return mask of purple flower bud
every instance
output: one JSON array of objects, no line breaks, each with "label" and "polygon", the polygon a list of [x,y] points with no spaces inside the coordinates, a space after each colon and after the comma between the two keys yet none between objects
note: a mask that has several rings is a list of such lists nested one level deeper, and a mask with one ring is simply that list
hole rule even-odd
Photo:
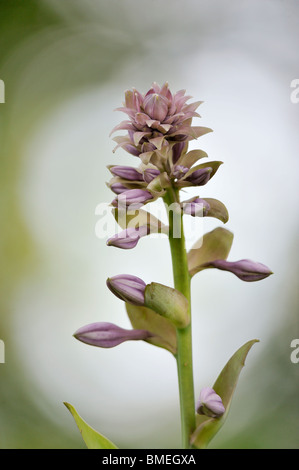
[{"label": "purple flower bud", "polygon": [[149,152],[154,152],[152,151],[156,150],[156,146],[153,144],[148,142],[144,142],[143,144],[142,142],[141,149],[142,153]]},{"label": "purple flower bud", "polygon": [[130,249],[134,248],[137,244],[140,238],[147,235],[149,231],[149,227],[146,225],[139,228],[130,227],[115,235],[107,240],[107,245],[117,247],[123,249]]},{"label": "purple flower bud", "polygon": [[111,278],[108,278],[106,282],[108,287],[117,297],[126,302],[130,303],[134,305],[144,305],[144,293],[146,285],[143,280],[133,275],[124,274],[122,275],[118,275]]},{"label": "purple flower bud", "polygon": [[179,142],[174,145],[172,150],[173,152],[172,159],[174,165],[178,160],[180,157],[185,146],[185,142]]},{"label": "purple flower bud", "polygon": [[183,177],[189,170],[190,169],[181,165],[178,165],[174,167],[172,171],[172,174],[174,178],[179,179]]},{"label": "purple flower bud", "polygon": [[163,122],[167,115],[168,111],[168,99],[163,96],[156,93],[151,93],[144,98],[143,103],[144,110],[149,117],[154,120],[159,120],[157,121]]},{"label": "purple flower bud", "polygon": [[183,203],[182,204],[183,213],[186,214],[190,215],[194,217],[199,216],[205,216],[207,215],[210,208],[210,204],[203,199],[197,198],[192,201]]},{"label": "purple flower bud", "polygon": [[206,167],[208,168],[204,168],[196,170],[186,178],[186,182],[187,181],[191,183],[195,186],[200,186],[204,185],[209,181],[210,177],[211,174],[213,170],[211,167]]},{"label": "purple flower bud", "polygon": [[141,173],[139,171],[132,167],[126,166],[118,166],[118,165],[110,168],[111,173],[116,176],[132,181],[143,181],[143,177]]},{"label": "purple flower bud", "polygon": [[73,336],[80,341],[87,344],[103,348],[111,348],[116,346],[126,341],[135,340],[144,340],[152,336],[151,333],[145,330],[128,330],[121,328],[116,325],[111,323],[104,322],[102,323],[92,323],[82,327],[75,332]]},{"label": "purple flower bud", "polygon": [[228,271],[233,273],[239,278],[244,281],[251,282],[261,280],[274,273],[266,266],[261,263],[256,262],[246,259],[240,260],[235,262],[231,262],[224,260],[220,259],[205,264],[206,267],[213,267],[222,270]]},{"label": "purple flower bud", "polygon": [[122,184],[120,183],[113,183],[110,185],[110,189],[116,194],[120,194],[124,192],[124,191],[128,191],[128,188]]},{"label": "purple flower bud", "polygon": [[153,199],[152,195],[149,191],[140,189],[131,189],[126,191],[125,191],[120,194],[112,201],[112,205],[115,207],[120,206],[127,206],[134,205],[134,209],[140,207],[151,199]]},{"label": "purple flower bud", "polygon": [[143,174],[144,180],[146,183],[150,183],[153,179],[160,175],[160,171],[156,169],[150,168],[148,168],[144,170]]},{"label": "purple flower bud", "polygon": [[123,148],[129,153],[135,156],[139,156],[140,155],[140,151],[133,145],[129,143],[126,143],[122,145],[122,149]]},{"label": "purple flower bud", "polygon": [[206,387],[201,390],[199,400],[197,404],[196,409],[197,413],[200,414],[215,418],[222,416],[225,412],[225,408],[223,404],[220,396],[216,394],[216,393],[211,387]]}]

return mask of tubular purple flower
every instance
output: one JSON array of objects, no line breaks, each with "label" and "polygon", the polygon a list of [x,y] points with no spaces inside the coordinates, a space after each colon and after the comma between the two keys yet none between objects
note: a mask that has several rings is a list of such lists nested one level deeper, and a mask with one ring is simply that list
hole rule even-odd
[{"label": "tubular purple flower", "polygon": [[110,170],[113,175],[118,176],[121,178],[126,179],[132,181],[143,181],[143,177],[141,172],[134,168],[133,167],[116,165],[111,167]]},{"label": "tubular purple flower", "polygon": [[120,194],[112,201],[112,205],[115,207],[120,206],[127,206],[134,205],[134,209],[140,207],[147,202],[152,199],[153,199],[153,196],[149,191],[140,189],[131,189],[126,191],[125,191]]},{"label": "tubular purple flower", "polygon": [[126,302],[130,303],[134,305],[144,305],[144,293],[146,285],[143,280],[135,276],[127,274],[119,275],[109,278],[108,278],[106,282],[108,287],[111,291],[115,295],[122,300]]},{"label": "tubular purple flower", "polygon": [[156,169],[150,168],[148,168],[144,170],[143,175],[144,180],[146,183],[150,183],[153,179],[160,175],[160,171]]},{"label": "tubular purple flower", "polygon": [[191,183],[195,186],[200,186],[204,185],[209,181],[210,177],[211,174],[213,170],[211,167],[206,167],[208,168],[204,168],[196,170],[189,176],[185,178],[185,180]]},{"label": "tubular purple flower", "polygon": [[205,264],[204,266],[209,267],[216,268],[222,270],[228,271],[236,275],[240,279],[244,281],[251,282],[258,281],[268,277],[273,273],[268,267],[261,263],[252,261],[247,259],[240,260],[235,262],[231,262],[224,260],[220,259]]},{"label": "tubular purple flower", "polygon": [[217,418],[223,415],[225,411],[225,408],[222,402],[221,398],[211,387],[206,387],[201,390],[199,400],[197,404],[196,409],[197,413],[200,414],[215,418]]},{"label": "tubular purple flower", "polygon": [[205,216],[208,214],[210,207],[209,203],[203,199],[197,198],[192,201],[189,201],[181,204],[184,215],[185,213],[194,217],[201,216]]},{"label": "tubular purple flower", "polygon": [[116,346],[126,341],[139,340],[145,340],[153,335],[146,330],[129,330],[121,328],[114,324],[106,322],[102,322],[100,323],[92,323],[87,325],[80,328],[75,332],[73,336],[78,340],[86,344],[102,348],[111,348]]},{"label": "tubular purple flower", "polygon": [[130,227],[115,235],[107,240],[107,245],[112,246],[123,249],[131,249],[135,247],[141,237],[148,235],[150,228],[146,225],[138,228]]}]

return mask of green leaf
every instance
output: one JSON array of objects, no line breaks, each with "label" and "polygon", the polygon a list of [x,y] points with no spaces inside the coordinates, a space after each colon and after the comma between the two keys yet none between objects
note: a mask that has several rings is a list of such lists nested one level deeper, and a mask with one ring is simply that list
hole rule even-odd
[{"label": "green leaf", "polygon": [[212,168],[212,171],[210,175],[210,179],[211,179],[219,168],[223,163],[224,162],[218,161],[211,161],[209,162],[205,162],[201,164],[199,164],[191,168],[185,175],[182,179],[186,179],[188,177],[195,171],[200,170],[198,169]]},{"label": "green leaf", "polygon": [[246,358],[252,346],[259,341],[255,339],[247,342],[240,348],[236,352],[227,363],[218,377],[212,388],[221,398],[226,411],[220,418],[212,418],[202,415],[196,415],[196,429],[191,437],[191,444],[195,447],[200,449],[205,448],[211,440],[223,425],[227,417],[230,407],[232,399],[240,373],[245,363]]},{"label": "green leaf", "polygon": [[168,233],[168,227],[152,214],[146,211],[141,209],[135,210],[124,210],[116,208],[112,208],[112,213],[117,223],[124,229],[132,227],[137,228],[147,225],[150,227],[150,233]]},{"label": "green leaf", "polygon": [[189,307],[189,303],[186,297],[179,291],[173,288],[158,283],[152,282],[146,286],[144,295],[145,301],[145,306],[153,310],[163,317],[167,318],[169,320],[178,328],[185,328],[190,322]]},{"label": "green leaf", "polygon": [[201,270],[206,269],[203,264],[219,259],[226,259],[230,251],[233,240],[233,233],[221,227],[219,227],[205,234],[191,249],[187,254],[188,262],[188,267],[190,275],[193,276]]},{"label": "green leaf", "polygon": [[225,223],[228,221],[229,217],[228,211],[225,205],[220,201],[216,199],[210,198],[204,198],[204,199],[210,206],[210,208],[208,212],[207,217],[213,217],[218,219]]},{"label": "green leaf", "polygon": [[170,321],[148,308],[142,306],[138,306],[126,303],[127,314],[134,329],[143,329],[151,332],[154,336],[145,340],[146,342],[165,349],[169,351],[173,354],[176,354],[177,346],[176,330],[174,326]]},{"label": "green leaf", "polygon": [[192,150],[187,153],[182,153],[175,165],[181,165],[185,167],[190,168],[192,167],[194,163],[196,163],[199,159],[208,157],[207,153],[202,150]]},{"label": "green leaf", "polygon": [[117,447],[108,439],[96,431],[87,424],[79,415],[73,406],[68,403],[64,402],[64,406],[65,405],[72,415],[76,423],[84,441],[88,449],[117,449]]},{"label": "green leaf", "polygon": [[188,122],[188,120],[184,121],[185,126],[180,128],[174,132],[171,133],[172,136],[179,135],[189,136],[188,140],[196,139],[208,133],[213,132],[213,130],[209,128],[205,127],[197,126],[193,126],[191,127]]}]

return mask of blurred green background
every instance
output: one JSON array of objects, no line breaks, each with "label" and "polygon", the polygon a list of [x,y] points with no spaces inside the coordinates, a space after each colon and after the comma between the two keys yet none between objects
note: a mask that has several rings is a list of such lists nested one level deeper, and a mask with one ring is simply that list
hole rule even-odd
[{"label": "blurred green background", "polygon": [[[109,293],[104,282],[109,275],[129,272],[145,279],[171,284],[170,258],[166,239],[146,239],[130,253],[109,248],[95,233],[98,204],[110,202],[112,196],[105,183],[109,178],[107,164],[136,164],[135,158],[120,150],[114,154],[109,131],[125,117],[112,111],[122,103],[124,90],[134,86],[145,93],[154,80],[161,84],[167,80],[173,92],[183,88],[197,100],[203,100],[201,124],[215,130],[195,144],[209,153],[210,159],[221,160],[225,163],[201,195],[219,198],[227,205],[231,217],[226,227],[236,234],[230,259],[251,258],[270,266],[275,275],[260,283],[243,283],[229,274],[214,271],[204,272],[193,279],[194,359],[196,390],[212,384],[229,357],[245,342],[254,338],[261,339],[250,354],[240,380],[228,420],[211,444],[212,448],[298,448],[299,397],[298,392],[299,365],[291,362],[291,340],[299,338],[298,315],[298,150],[299,104],[290,102],[291,81],[298,77],[299,4],[295,1],[237,0],[226,1],[130,0],[42,0],[0,0],[0,78],[5,84],[5,103],[0,104],[0,181],[1,237],[0,256],[1,294],[0,338],[5,342],[5,363],[0,365],[0,448],[85,448],[78,431],[62,401],[70,402],[86,421],[123,448],[176,448],[180,446],[178,399],[175,363],[168,353],[145,344],[124,344],[113,350],[98,350],[76,342],[71,335],[78,328],[92,321],[107,320],[129,328],[122,303]],[[215,221],[205,221],[205,232],[215,226]]]}]

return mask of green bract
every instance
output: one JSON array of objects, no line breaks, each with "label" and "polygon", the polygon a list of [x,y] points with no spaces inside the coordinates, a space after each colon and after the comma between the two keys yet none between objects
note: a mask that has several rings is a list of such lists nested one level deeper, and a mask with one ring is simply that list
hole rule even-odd
[{"label": "green bract", "polygon": [[190,318],[188,312],[189,304],[188,306],[188,301],[182,293],[175,289],[154,282],[146,286],[145,291],[145,306],[150,308],[160,315],[171,321],[177,328],[185,328],[190,322]]}]

